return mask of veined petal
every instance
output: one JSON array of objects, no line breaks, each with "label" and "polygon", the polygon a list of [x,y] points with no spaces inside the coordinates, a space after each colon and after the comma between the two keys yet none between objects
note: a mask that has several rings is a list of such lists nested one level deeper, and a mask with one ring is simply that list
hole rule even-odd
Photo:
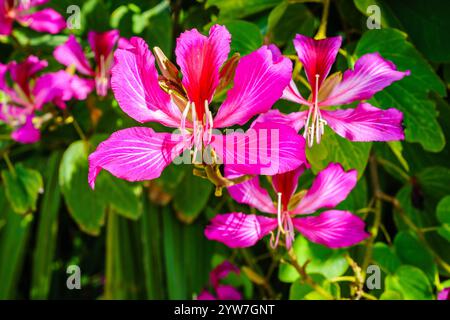
[{"label": "veined petal", "polygon": [[83,49],[76,39],[76,38],[72,33],[68,39],[65,43],[56,47],[53,53],[54,58],[60,63],[66,66],[75,66],[76,70],[81,73],[85,75],[93,76],[94,72],[91,67],[84,53]]},{"label": "veined petal", "polygon": [[227,60],[230,49],[231,35],[224,26],[216,25],[211,27],[208,38],[201,34],[195,29],[189,30],[181,34],[177,41],[175,53],[177,58],[177,62],[180,67],[183,76],[182,83],[186,90],[189,100],[195,103],[196,109],[199,119],[203,119],[204,111],[203,109],[205,101],[211,102],[214,93],[216,88],[219,83],[219,70],[223,63]]},{"label": "veined petal", "polygon": [[328,106],[348,104],[358,100],[367,100],[373,97],[374,94],[380,91],[394,82],[400,80],[404,77],[410,74],[410,71],[397,71],[396,66],[391,62],[381,57],[379,53],[371,53],[361,56],[356,62],[353,70],[347,70],[343,75],[343,80],[338,84],[334,88],[326,99],[318,104],[322,106]]},{"label": "veined petal", "polygon": [[206,227],[205,232],[205,236],[210,240],[215,240],[223,243],[232,248],[252,247],[258,241],[277,227],[277,220],[274,218],[270,218],[262,216],[243,214],[245,213],[232,213],[217,215],[211,220],[211,224]]},{"label": "veined petal", "polygon": [[229,127],[236,124],[243,125],[255,115],[268,111],[272,106],[282,95],[291,78],[292,68],[292,64],[289,59],[282,56],[274,55],[272,51],[266,45],[256,51],[240,59],[239,63],[236,69],[233,88],[228,91],[226,99],[220,107],[214,121],[214,127],[219,128]]},{"label": "veined petal", "polygon": [[293,41],[298,56],[304,67],[306,75],[311,86],[311,88],[315,88],[316,82],[316,75],[319,75],[319,87],[328,75],[337,55],[342,43],[342,39],[340,36],[327,38],[318,40],[299,34],[298,33]]},{"label": "veined petal", "polygon": [[353,170],[345,171],[339,163],[331,163],[326,168],[319,172],[310,188],[300,202],[298,207],[292,212],[296,214],[310,214],[321,208],[333,208],[345,199],[357,183],[357,171]]},{"label": "veined petal", "polygon": [[272,175],[292,170],[306,162],[305,153],[305,141],[295,130],[287,126],[277,124],[263,123],[257,123],[246,132],[234,132],[230,134],[222,135],[213,135],[211,143],[219,159],[231,170],[245,174],[255,174]]},{"label": "veined petal", "polygon": [[103,168],[119,178],[131,181],[140,181],[158,178],[165,167],[184,150],[184,140],[181,135],[165,133],[156,133],[151,128],[136,127],[118,131],[114,133],[97,147],[96,151],[89,156],[89,185],[94,188],[96,177]]},{"label": "veined petal", "polygon": [[[243,182],[235,185],[228,188],[228,191],[234,200],[240,203],[246,204],[257,209],[262,212],[269,213],[276,213],[277,211],[269,194],[267,190],[261,187],[258,176]],[[242,176],[242,174],[240,173],[233,172],[231,167],[225,165],[225,171],[226,177],[230,179]]]},{"label": "veined petal", "polygon": [[295,80],[291,80],[288,86],[284,89],[283,94],[281,98],[290,101],[300,104],[305,105],[311,105],[311,102],[308,101],[302,97],[294,81]]},{"label": "veined petal", "polygon": [[32,120],[33,120],[34,115],[29,115],[26,119],[25,123],[17,129],[11,133],[11,138],[14,140],[20,143],[25,144],[31,144],[36,142],[40,140],[41,134],[40,136],[40,131],[35,127]]},{"label": "veined petal", "polygon": [[118,102],[122,110],[138,122],[142,122],[157,121],[167,126],[176,128],[180,126],[181,116],[181,112],[171,100],[170,96],[161,89],[158,82],[158,73],[154,64],[155,59],[144,40],[140,38],[135,37],[130,40],[131,47],[127,49],[117,49],[115,53],[115,63],[112,69],[111,87]]},{"label": "veined petal", "polygon": [[275,123],[288,126],[293,128],[297,132],[304,126],[307,116],[308,111],[293,112],[288,114],[282,114],[278,109],[274,109],[262,114],[256,118],[252,125],[259,123]]},{"label": "veined petal", "polygon": [[274,175],[272,178],[272,183],[275,191],[282,194],[282,205],[284,210],[288,210],[288,205],[291,197],[295,192],[297,188],[298,184],[298,180],[300,176],[303,172],[305,168],[303,165],[295,169],[281,174]]},{"label": "veined petal", "polygon": [[56,34],[60,32],[66,28],[66,24],[65,20],[59,13],[54,10],[50,8],[48,8],[26,15],[22,15],[18,17],[18,21],[26,25],[30,28],[36,31],[41,32],[47,32],[51,34]]},{"label": "veined petal", "polygon": [[33,76],[38,72],[45,68],[48,64],[46,60],[41,60],[37,57],[32,55],[27,57],[24,61],[20,62],[13,61],[9,63],[9,71],[12,79],[21,89],[28,97],[30,94],[30,81]]},{"label": "veined petal", "polygon": [[294,227],[308,239],[313,242],[324,245],[330,248],[338,248],[352,246],[362,241],[371,235],[365,231],[365,224],[363,220],[347,211],[333,210],[322,212],[319,216],[300,218],[294,218],[293,221]]},{"label": "veined petal", "polygon": [[104,32],[96,32],[92,31],[88,33],[88,41],[95,55],[95,59],[97,66],[101,65],[103,58],[103,64],[113,52],[115,46],[119,39],[119,31],[114,29]]},{"label": "veined petal", "polygon": [[321,110],[323,118],[327,121],[327,123],[336,133],[345,138],[352,141],[383,141],[404,140],[404,131],[402,126],[403,116],[402,112],[393,108],[385,110],[379,109],[367,103],[361,103],[354,109],[350,109],[330,111]]},{"label": "veined petal", "polygon": [[230,285],[220,285],[216,288],[216,292],[218,300],[242,300],[242,295],[237,289]]}]

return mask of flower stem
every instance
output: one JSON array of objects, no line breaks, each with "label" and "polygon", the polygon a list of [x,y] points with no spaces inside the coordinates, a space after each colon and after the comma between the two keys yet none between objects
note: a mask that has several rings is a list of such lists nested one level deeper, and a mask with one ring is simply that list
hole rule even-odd
[{"label": "flower stem", "polygon": [[315,36],[315,39],[321,39],[326,38],[326,34],[327,22],[329,14],[330,0],[323,0],[323,8],[321,20],[319,28]]},{"label": "flower stem", "polygon": [[327,291],[321,286],[314,281],[307,273],[305,269],[307,263],[303,266],[300,265],[298,261],[295,253],[293,249],[291,248],[292,249],[288,250],[288,255],[290,259],[289,262],[297,271],[301,278],[303,282],[310,286],[312,288],[326,299],[329,300],[334,300],[335,298]]}]

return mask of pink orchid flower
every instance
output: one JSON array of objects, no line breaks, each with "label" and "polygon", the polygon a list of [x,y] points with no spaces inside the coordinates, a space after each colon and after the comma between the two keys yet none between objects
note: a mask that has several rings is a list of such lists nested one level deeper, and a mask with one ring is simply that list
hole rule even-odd
[{"label": "pink orchid flower", "polygon": [[240,272],[239,268],[232,264],[228,261],[225,261],[219,265],[211,271],[210,276],[210,283],[212,287],[215,292],[215,295],[210,293],[209,291],[205,289],[198,295],[197,300],[242,300],[242,295],[237,289],[230,285],[225,285],[220,283],[220,281],[228,276],[232,272],[239,274]]},{"label": "pink orchid flower", "polygon": [[45,4],[49,1],[47,0],[0,0],[0,35],[7,35],[11,34],[14,21],[18,22],[22,25],[26,26],[38,32],[47,32],[52,34],[56,34],[65,29],[66,23],[63,17],[56,11],[50,8],[45,9],[31,13],[30,11],[33,7]]},{"label": "pink orchid flower", "polygon": [[119,30],[111,30],[99,33],[92,31],[88,33],[88,41],[91,48],[94,53],[95,63],[95,69],[92,67],[83,51],[82,47],[76,39],[74,35],[70,35],[66,43],[56,47],[53,54],[56,60],[67,67],[74,66],[79,73],[95,79],[96,91],[99,96],[106,96],[110,85],[110,77],[113,59],[114,48],[119,41]]},{"label": "pink orchid flower", "polygon": [[[149,128],[137,127],[117,131],[107,140],[100,144],[95,152],[90,155],[89,182],[92,188],[101,169],[106,169],[117,177],[131,181],[151,180],[159,177],[164,168],[186,150],[193,150],[194,163],[199,150],[210,148],[217,159],[225,163],[236,164],[236,170],[246,174],[272,174],[292,170],[304,162],[304,139],[291,128],[285,125],[261,123],[254,126],[251,132],[224,135],[212,131],[238,124],[242,125],[259,113],[268,111],[281,96],[291,77],[292,64],[287,58],[275,56],[267,45],[240,59],[235,71],[233,88],[228,91],[225,99],[214,117],[209,106],[221,79],[221,67],[229,56],[231,36],[225,27],[216,25],[210,29],[209,36],[202,35],[195,29],[184,32],[178,39],[175,52],[183,77],[181,81],[175,66],[168,61],[159,49],[155,48],[162,75],[158,75],[154,57],[144,40],[136,37],[132,38],[127,48],[116,50],[111,82],[113,91],[122,110],[138,122],[158,122],[168,127],[177,128],[179,133],[158,133]],[[281,139],[267,140],[267,132],[276,132]],[[254,163],[243,163],[242,159],[255,155]],[[267,152],[257,152],[264,143]],[[270,157],[268,153],[278,155]]]},{"label": "pink orchid flower", "polygon": [[445,288],[438,293],[437,299],[440,300],[450,300],[450,287],[446,288]]},{"label": "pink orchid flower", "polygon": [[284,115],[277,110],[272,110],[257,121],[274,121],[288,124],[299,130],[304,126],[304,136],[310,148],[314,142],[320,143],[321,137],[324,133],[324,128],[326,124],[339,135],[351,141],[391,141],[404,139],[404,134],[402,126],[403,114],[398,110],[393,108],[385,110],[379,109],[367,103],[360,103],[355,109],[329,110],[330,106],[346,105],[356,101],[369,99],[384,88],[410,74],[410,71],[397,71],[396,66],[391,62],[382,58],[378,53],[365,54],[357,60],[353,70],[347,70],[342,76],[338,72],[327,78],[341,45],[342,40],[340,36],[317,40],[298,34],[293,42],[300,61],[303,65],[312,93],[308,100],[302,97],[292,80],[283,93],[283,98],[304,105],[308,106],[308,110]]},{"label": "pink orchid flower", "polygon": [[[238,212],[217,215],[205,230],[205,234],[208,239],[221,242],[232,248],[252,246],[265,236],[272,233],[271,243],[272,247],[277,247],[281,233],[285,235],[286,247],[290,248],[294,239],[295,229],[311,241],[332,248],[347,247],[358,243],[368,237],[363,220],[347,211],[335,210],[328,210],[316,215],[312,215],[322,208],[331,209],[344,200],[357,183],[357,174],[355,170],[345,171],[340,164],[332,163],[318,174],[309,190],[303,190],[295,194],[299,178],[305,167],[301,166],[295,170],[282,174],[273,176],[272,181],[273,188],[278,196],[276,206],[272,200],[267,190],[262,188],[257,177],[240,184],[228,188],[231,197],[238,202],[246,204],[257,209],[262,212],[276,215],[276,218]],[[236,172],[228,172],[228,176],[235,176]],[[275,229],[278,229],[276,237],[273,233]]]},{"label": "pink orchid flower", "polygon": [[[13,61],[6,65],[0,64],[0,91],[3,91],[3,101],[0,101],[0,121],[8,124],[14,129],[11,136],[13,140],[22,143],[32,143],[36,142],[40,139],[39,122],[35,116],[35,112],[41,109],[47,103],[52,103],[62,109],[66,107],[65,102],[72,99],[84,100],[91,89],[85,81],[64,71],[49,73],[37,77],[36,74],[47,66],[47,62],[30,55],[27,59],[20,63]],[[8,85],[7,77],[8,73],[13,83],[12,87]]]}]

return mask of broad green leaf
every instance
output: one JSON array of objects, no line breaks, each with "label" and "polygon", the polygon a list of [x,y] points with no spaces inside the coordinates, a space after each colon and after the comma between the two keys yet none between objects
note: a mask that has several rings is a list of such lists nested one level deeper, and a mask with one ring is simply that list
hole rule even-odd
[{"label": "broad green leaf", "polygon": [[386,244],[381,242],[377,242],[373,247],[373,259],[381,268],[381,269],[387,273],[395,273],[395,272],[401,264],[400,260],[391,248]]},{"label": "broad green leaf", "polygon": [[432,287],[426,275],[419,269],[415,267],[406,265],[401,265],[393,275],[388,275],[385,280],[386,291],[394,290],[400,292],[406,300],[426,300],[433,299]]},{"label": "broad green leaf", "polygon": [[143,33],[148,40],[151,48],[157,46],[161,48],[165,54],[169,59],[172,57],[173,35],[173,25],[170,11],[168,7],[169,3],[165,1],[161,1],[158,5],[151,9],[143,13],[143,17],[147,22],[146,27]]},{"label": "broad green leaf", "polygon": [[392,151],[396,157],[399,162],[403,167],[406,171],[409,171],[409,167],[408,163],[404,157],[402,153],[403,149],[403,146],[401,142],[399,141],[392,141],[387,143],[389,147]]},{"label": "broad green leaf", "polygon": [[289,4],[288,1],[283,1],[271,11],[268,17],[268,35],[273,43],[279,46],[287,46],[289,53],[294,53],[293,45],[292,41],[296,34],[303,34],[308,36],[312,36],[316,30],[319,23],[318,19],[312,14],[304,4],[297,3]]},{"label": "broad green leaf", "polygon": [[56,246],[57,236],[59,224],[58,223],[58,213],[60,208],[61,198],[61,193],[58,181],[58,174],[61,157],[61,153],[57,152],[52,154],[49,159],[47,170],[45,177],[45,191],[42,201],[39,216],[35,250],[34,249],[32,276],[30,295],[32,299],[47,299],[49,294],[52,275],[52,267]]},{"label": "broad green leaf", "polygon": [[447,32],[450,28],[450,22],[448,18],[448,13],[450,9],[450,5],[447,1],[431,0],[412,0],[407,2],[398,1],[376,0],[354,0],[356,7],[364,14],[368,15],[367,8],[371,5],[376,5],[380,8],[381,14],[381,23],[383,27],[395,27],[403,30],[411,37],[412,41],[420,51],[424,53],[426,57],[433,61],[439,62],[450,61],[450,45]]},{"label": "broad green leaf", "polygon": [[[293,248],[297,256],[298,261],[301,265],[310,260],[306,269],[308,273],[317,273],[322,275],[328,279],[331,279],[343,275],[347,270],[349,265],[345,257],[344,251],[340,250],[334,250],[318,244],[307,241],[304,237],[298,236],[293,244]],[[279,269],[279,279],[284,282],[295,282],[299,277],[297,271],[290,264],[282,263]]]},{"label": "broad green leaf", "polygon": [[161,231],[162,227],[162,216],[158,207],[148,201],[145,201],[144,211],[140,220],[139,221],[140,227],[141,225],[140,235],[142,246],[143,264],[143,268],[145,279],[145,283],[147,295],[147,299],[164,299],[165,297],[163,256],[162,235]]},{"label": "broad green leaf", "polygon": [[306,151],[307,158],[315,174],[329,165],[329,163],[334,162],[340,163],[347,170],[356,169],[358,173],[358,177],[360,178],[364,172],[369,156],[372,143],[368,142],[351,142],[339,136],[327,128],[320,144],[316,144],[311,148],[307,148]]},{"label": "broad green leaf", "polygon": [[0,238],[0,300],[16,298],[17,285],[20,278],[25,257],[27,250],[28,240],[33,219],[33,215],[18,216],[12,209],[7,209],[6,214],[7,221],[2,231]]},{"label": "broad green leaf", "polygon": [[445,95],[445,86],[428,63],[407,40],[405,34],[395,29],[381,29],[366,32],[359,41],[354,54],[359,57],[367,53],[378,52],[383,57],[395,63],[399,70],[410,70],[410,75],[386,88],[374,96],[375,104],[383,108],[396,108],[403,112],[404,120],[406,141],[420,143],[426,151],[437,152],[442,150],[445,144],[445,138],[441,128],[436,118],[437,114],[435,107],[435,103],[427,97],[432,90],[442,96]]},{"label": "broad green leaf", "polygon": [[174,207],[177,212],[179,218],[186,223],[190,223],[195,220],[200,213],[205,207],[210,196],[213,186],[210,181],[193,175],[192,173],[188,172],[178,187],[174,199]]},{"label": "broad green leaf", "polygon": [[[291,285],[289,295],[289,300],[325,300],[326,298],[307,284],[303,283],[301,280],[297,280]],[[329,282],[323,275],[314,273],[309,275],[313,280],[316,283],[322,286],[330,295],[334,297],[339,298],[340,294],[340,288],[338,284]]]},{"label": "broad green leaf", "polygon": [[438,233],[443,237],[450,241],[450,196],[446,196],[446,197],[442,199],[439,203],[437,207],[437,212],[436,210],[438,220],[443,225],[438,229]]},{"label": "broad green leaf", "polygon": [[450,194],[450,168],[442,167],[429,167],[422,171],[418,176],[419,183],[425,195],[429,197],[436,202],[445,196]]},{"label": "broad green leaf", "polygon": [[230,54],[237,52],[241,54],[241,56],[246,55],[260,48],[263,43],[263,37],[258,26],[252,23],[246,21],[238,20],[232,20],[228,21],[224,21],[223,23],[231,34],[232,35],[231,50]]},{"label": "broad green leaf", "polygon": [[403,300],[403,296],[400,292],[392,290],[388,290],[384,292],[383,292],[380,297],[380,300]]},{"label": "broad green leaf", "polygon": [[102,199],[103,195],[96,191],[91,190],[87,182],[88,170],[88,145],[82,141],[76,141],[70,145],[64,154],[61,162],[59,176],[59,183],[67,206],[70,214],[84,232],[93,235],[98,235],[104,223],[104,219],[106,204]]},{"label": "broad green leaf", "polygon": [[428,250],[417,238],[413,233],[407,232],[399,232],[396,236],[394,240],[394,244],[397,255],[401,260],[405,264],[411,265],[420,268],[429,278],[432,282],[437,271],[437,267],[434,261],[432,254]]},{"label": "broad green leaf", "polygon": [[240,18],[248,16],[270,8],[275,6],[279,4],[282,0],[248,0],[244,1],[240,0],[230,0],[226,1],[220,0],[206,0],[206,8],[213,6],[219,7],[219,16],[222,18]]},{"label": "broad green leaf", "polygon": [[21,164],[17,164],[14,169],[14,172],[3,170],[2,173],[2,178],[4,182],[6,196],[13,210],[19,214],[24,214],[28,212],[32,212],[36,210],[36,203],[39,195],[43,190],[43,182],[41,174],[37,171],[32,169],[26,168]]}]

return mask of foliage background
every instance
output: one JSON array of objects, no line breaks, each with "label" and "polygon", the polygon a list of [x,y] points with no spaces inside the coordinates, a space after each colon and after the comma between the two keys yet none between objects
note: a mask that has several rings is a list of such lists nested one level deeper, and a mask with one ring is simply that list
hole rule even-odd
[{"label": "foliage background", "polygon": [[[11,175],[5,162],[0,163],[2,171],[0,201],[0,298],[39,299],[109,299],[191,299],[208,284],[208,272],[226,258],[241,268],[240,276],[232,275],[225,280],[240,288],[246,298],[322,299],[284,260],[284,248],[273,252],[264,241],[251,249],[231,250],[218,243],[207,241],[202,232],[209,219],[217,213],[248,209],[233,202],[226,194],[221,198],[214,197],[211,183],[193,176],[189,166],[170,166],[160,179],[151,182],[130,184],[102,172],[95,193],[87,185],[87,156],[97,142],[118,129],[137,125],[120,110],[111,93],[105,100],[93,94],[84,102],[71,102],[68,111],[56,115],[44,132],[41,142],[33,145],[19,145],[5,139],[0,142],[1,154],[8,154],[18,175]],[[404,112],[406,141],[393,143],[351,143],[328,132],[321,143],[308,152],[315,173],[332,161],[341,162],[346,169],[356,168],[360,174],[358,185],[341,206],[364,217],[373,236],[363,244],[346,250],[332,250],[310,243],[298,236],[294,246],[300,263],[311,260],[306,269],[311,278],[336,298],[355,297],[355,289],[348,277],[363,276],[368,264],[377,264],[382,270],[381,290],[364,288],[364,298],[399,299],[435,299],[437,291],[450,284],[450,249],[450,205],[449,128],[450,110],[447,96],[450,80],[450,43],[448,39],[450,3],[436,0],[387,1],[383,0],[331,0],[327,26],[327,35],[342,35],[345,43],[334,69],[345,70],[362,54],[377,51],[384,57],[394,62],[400,70],[412,70],[410,76],[377,94],[370,103],[383,108],[394,107]],[[294,55],[292,40],[297,32],[313,37],[321,24],[324,6],[322,1],[254,0],[159,1],[155,0],[57,0],[49,4],[65,16],[68,5],[79,5],[82,13],[81,30],[73,30],[87,48],[86,35],[89,30],[104,31],[117,27],[123,37],[141,36],[152,46],[160,46],[170,59],[176,37],[184,30],[195,27],[204,32],[213,23],[225,24],[232,34],[232,50],[247,54],[265,43],[275,43],[288,55]],[[49,71],[63,68],[52,58],[52,50],[67,39],[69,29],[58,35],[41,34],[17,26],[12,37],[0,39],[0,58],[3,63],[33,54],[49,61]],[[68,290],[66,268],[75,263],[82,270],[82,290]],[[382,26],[381,30],[367,30],[367,7],[375,3],[381,8]],[[280,100],[275,107],[294,112],[297,106]],[[82,141],[73,123],[80,126],[86,141]],[[311,179],[304,179],[301,184],[306,187]]]}]

